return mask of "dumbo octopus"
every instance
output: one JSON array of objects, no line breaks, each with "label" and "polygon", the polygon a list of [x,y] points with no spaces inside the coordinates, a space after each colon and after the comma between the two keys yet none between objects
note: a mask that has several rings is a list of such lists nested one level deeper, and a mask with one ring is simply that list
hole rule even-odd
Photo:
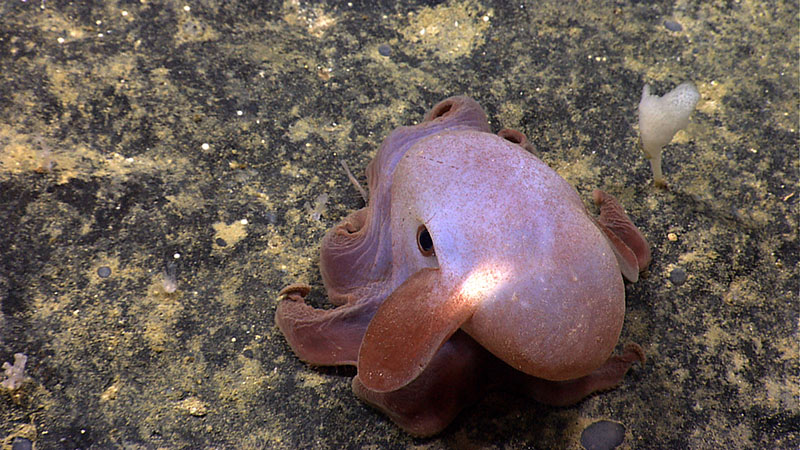
[{"label": "dumbo octopus", "polygon": [[351,385],[357,396],[385,413],[404,430],[419,437],[439,433],[466,407],[490,389],[512,390],[549,405],[571,405],[595,391],[616,387],[634,361],[645,361],[641,347],[629,343],[621,355],[611,356],[622,329],[626,301],[623,277],[634,283],[650,261],[650,246],[613,197],[597,189],[592,195],[600,216],[590,216],[574,188],[526,148],[530,146],[522,133],[507,129],[492,135],[483,109],[468,97],[451,97],[435,105],[419,125],[400,127],[390,134],[366,169],[369,192],[368,206],[353,213],[327,233],[321,244],[320,272],[332,309],[318,309],[304,303],[310,287],[297,284],[283,288],[275,319],[297,357],[315,366],[352,365],[358,368]]}]

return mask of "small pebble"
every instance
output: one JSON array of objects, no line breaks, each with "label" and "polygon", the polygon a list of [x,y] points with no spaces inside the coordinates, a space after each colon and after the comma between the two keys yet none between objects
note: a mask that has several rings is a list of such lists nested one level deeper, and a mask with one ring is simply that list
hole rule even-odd
[{"label": "small pebble", "polygon": [[254,354],[252,350],[250,349],[246,349],[245,351],[244,349],[243,356],[244,356],[249,359],[252,359],[254,356]]},{"label": "small pebble", "polygon": [[33,446],[31,441],[27,438],[15,437],[13,441],[11,446],[11,450],[32,450]]},{"label": "small pebble", "polygon": [[228,244],[227,243],[223,238],[217,238],[215,241],[216,244],[221,247],[224,247]]},{"label": "small pebble", "polygon": [[380,55],[385,56],[387,57],[391,55],[392,51],[392,49],[389,45],[385,44],[381,44],[378,48],[378,51]]},{"label": "small pebble", "polygon": [[682,31],[683,28],[681,24],[675,21],[671,20],[665,20],[663,24],[668,30],[676,32]]},{"label": "small pebble", "polygon": [[685,283],[688,277],[686,271],[679,267],[675,267],[671,272],[669,276],[670,281],[675,285],[679,286]]},{"label": "small pebble", "polygon": [[615,422],[605,420],[601,420],[590,425],[582,432],[580,441],[582,446],[587,450],[612,450],[621,444],[624,440],[625,430],[624,426]]},{"label": "small pebble", "polygon": [[97,273],[100,278],[108,278],[111,274],[111,270],[108,266],[105,266],[98,268]]}]

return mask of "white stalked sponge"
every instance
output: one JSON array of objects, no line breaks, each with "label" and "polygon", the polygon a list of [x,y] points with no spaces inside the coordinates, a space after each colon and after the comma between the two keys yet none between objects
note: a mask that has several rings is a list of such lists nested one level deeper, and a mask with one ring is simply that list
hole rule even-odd
[{"label": "white stalked sponge", "polygon": [[640,141],[643,150],[653,169],[656,186],[666,186],[661,170],[661,151],[664,146],[670,143],[676,133],[687,126],[690,115],[700,98],[700,94],[691,82],[684,82],[671,91],[661,97],[650,94],[650,85],[644,86],[639,106],[639,119]]}]

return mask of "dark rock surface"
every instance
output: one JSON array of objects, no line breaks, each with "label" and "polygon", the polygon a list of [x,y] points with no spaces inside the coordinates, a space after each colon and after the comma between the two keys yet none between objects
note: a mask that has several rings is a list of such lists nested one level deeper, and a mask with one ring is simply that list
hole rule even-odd
[{"label": "dark rock surface", "polygon": [[[16,392],[0,392],[0,437],[5,448],[26,438],[38,448],[580,448],[581,431],[600,419],[625,426],[624,448],[798,448],[800,444],[798,340],[798,2],[595,2],[361,2],[252,1],[142,2],[8,0],[0,8],[0,363],[26,353],[28,382]],[[364,182],[363,170],[390,129],[420,120],[425,110],[445,97],[467,93],[484,105],[495,131],[506,126],[523,131],[542,157],[588,199],[596,186],[616,196],[654,247],[649,276],[627,287],[627,314],[621,342],[638,342],[648,354],[647,365],[633,369],[619,388],[590,397],[572,408],[551,408],[497,393],[465,411],[442,435],[425,441],[411,438],[353,397],[349,385],[352,370],[308,368],[295,358],[272,322],[278,290],[292,282],[311,283],[311,303],[325,304],[317,266],[318,243],[327,228],[363,203],[339,164],[344,160]],[[660,95],[686,79],[694,81],[703,97],[689,125],[663,153],[669,191],[653,188],[648,164],[637,148],[636,108],[645,82]],[[689,275],[682,285],[668,281],[676,266]],[[665,20],[681,23],[682,30],[668,31]]]}]

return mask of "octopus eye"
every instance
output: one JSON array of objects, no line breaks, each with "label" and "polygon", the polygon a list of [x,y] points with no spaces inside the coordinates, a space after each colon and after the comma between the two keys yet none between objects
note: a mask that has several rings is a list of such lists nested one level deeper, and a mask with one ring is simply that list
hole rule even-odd
[{"label": "octopus eye", "polygon": [[435,254],[433,242],[430,234],[427,229],[424,225],[420,225],[417,231],[417,241],[418,247],[422,255],[426,257],[431,256]]}]

